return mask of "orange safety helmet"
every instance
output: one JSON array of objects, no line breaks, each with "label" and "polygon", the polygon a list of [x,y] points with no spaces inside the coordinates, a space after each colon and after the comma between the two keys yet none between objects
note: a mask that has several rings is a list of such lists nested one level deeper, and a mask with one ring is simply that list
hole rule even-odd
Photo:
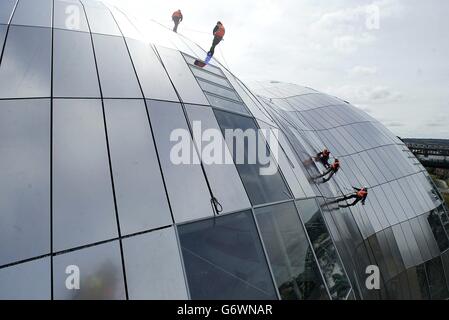
[{"label": "orange safety helmet", "polygon": [[367,187],[363,187],[360,191],[357,192],[357,196],[361,198],[364,198],[368,193],[368,189]]}]

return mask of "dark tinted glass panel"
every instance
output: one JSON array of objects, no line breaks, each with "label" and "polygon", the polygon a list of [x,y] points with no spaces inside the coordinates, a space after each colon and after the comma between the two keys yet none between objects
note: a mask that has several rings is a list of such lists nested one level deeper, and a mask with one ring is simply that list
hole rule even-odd
[{"label": "dark tinted glass panel", "polygon": [[41,259],[17,265],[2,269],[0,269],[0,299],[3,300],[28,299],[32,300],[51,299],[51,274],[50,257]]},{"label": "dark tinted glass panel", "polygon": [[250,211],[234,214],[185,225],[179,227],[179,234],[190,292],[192,299],[261,299],[276,299],[277,297],[253,218]]},{"label": "dark tinted glass panel", "polygon": [[84,5],[87,17],[90,27],[92,33],[97,33],[111,35],[120,36],[121,34],[115,22],[113,17],[110,12],[102,3],[98,1],[86,0],[81,1]]},{"label": "dark tinted glass panel", "polygon": [[445,300],[449,298],[449,294],[448,289],[446,283],[443,266],[440,257],[438,257],[425,263],[425,267],[429,284],[430,293],[431,299]]},{"label": "dark tinted glass panel", "polygon": [[234,100],[238,101],[240,100],[235,91],[224,88],[210,83],[202,80],[198,80],[199,83],[201,87],[204,91],[208,91],[208,92]]},{"label": "dark tinted glass panel", "polygon": [[6,24],[8,23],[12,13],[15,4],[17,0],[4,0],[0,1],[0,24]]},{"label": "dark tinted glass panel", "polygon": [[0,101],[0,240],[0,265],[49,253],[50,249],[50,193],[50,102],[46,100],[16,100],[14,101]]},{"label": "dark tinted glass panel", "polygon": [[438,246],[440,249],[440,251],[444,251],[449,248],[449,241],[446,233],[439,217],[437,210],[433,210],[428,214],[427,219],[431,228],[436,241],[437,241]]},{"label": "dark tinted glass panel", "polygon": [[176,236],[173,228],[169,228],[141,235],[126,239],[123,242],[129,299],[171,299],[175,300],[180,299],[184,300],[189,298],[188,297],[182,266],[180,252],[178,246]]},{"label": "dark tinted glass panel", "polygon": [[73,30],[87,32],[89,31],[85,14],[84,10],[81,4],[78,0],[54,0],[54,27],[62,29]]},{"label": "dark tinted glass panel", "polygon": [[52,0],[20,0],[17,5],[11,24],[21,25],[25,25],[46,27],[50,27],[52,22]]},{"label": "dark tinted glass panel", "polygon": [[[56,256],[53,260],[53,282],[54,298],[58,300],[100,300],[125,299],[125,294],[122,263],[120,253],[119,243],[116,241],[109,243],[103,244]],[[67,288],[66,283],[72,283],[66,279],[75,274],[74,269],[75,266],[79,271],[79,290]]]},{"label": "dark tinted glass panel", "polygon": [[220,108],[235,112],[244,113],[248,114],[248,112],[243,104],[238,102],[233,101],[221,98],[215,95],[210,94],[206,92],[205,94],[209,101],[211,105]]},{"label": "dark tinted glass panel", "polygon": [[53,223],[54,249],[57,251],[112,238],[117,236],[117,229],[105,135],[101,102],[97,100],[55,100],[53,110]]},{"label": "dark tinted glass panel", "polygon": [[312,250],[300,221],[293,202],[283,204],[261,208],[255,211],[257,220],[261,234],[281,297],[286,300],[299,299],[305,300],[310,299],[329,299]]},{"label": "dark tinted glass panel", "polygon": [[123,38],[119,37],[106,36],[102,35],[93,35],[94,43],[94,47],[96,55],[99,75],[100,77],[103,96],[107,98],[141,98],[142,94],[138,84],[136,76]]},{"label": "dark tinted glass panel", "polygon": [[[183,222],[194,219],[202,218],[213,215],[212,207],[210,201],[211,197],[200,165],[198,156],[196,152],[193,148],[187,122],[180,104],[176,103],[153,101],[147,101],[148,108],[154,132],[157,150],[161,160],[161,164],[174,217],[175,222]],[[185,142],[189,150],[184,150],[178,151],[178,147],[183,139],[187,139]],[[181,133],[183,138],[177,137],[176,132]],[[183,159],[182,155],[187,155],[187,159]]]},{"label": "dark tinted glass panel", "polygon": [[226,79],[219,77],[216,76],[206,71],[193,67],[191,67],[192,72],[196,75],[195,76],[206,80],[211,81],[220,85],[232,88],[228,81]]},{"label": "dark tinted glass panel", "polygon": [[146,98],[160,100],[178,101],[178,98],[168,77],[161,63],[150,45],[140,41],[130,39],[126,39],[133,62],[143,91]]},{"label": "dark tinted glass panel", "polygon": [[63,30],[54,30],[54,53],[53,57],[54,69],[54,80],[53,78],[54,90],[53,95],[56,97],[100,97],[100,93],[92,46],[90,34]]},{"label": "dark tinted glass panel", "polygon": [[[284,182],[279,169],[272,175],[262,175],[260,169],[264,167],[261,163],[259,157],[253,157],[258,154],[263,154],[270,157],[270,164],[275,165],[264,140],[259,141],[259,139],[264,139],[258,132],[257,127],[253,119],[226,112],[215,110],[215,114],[224,136],[226,137],[226,129],[234,130],[239,129],[252,135],[252,140],[244,137],[243,134],[238,134],[233,138],[227,139],[226,143],[231,151],[238,170],[251,200],[253,204],[258,204],[283,200],[292,198]],[[256,154],[259,143],[264,150]],[[249,159],[256,158],[255,164],[251,164]],[[237,155],[241,160],[238,161]]]},{"label": "dark tinted glass panel", "polygon": [[5,45],[4,55],[0,67],[0,98],[39,97],[50,97],[51,68],[51,30],[46,28],[37,28],[17,26],[11,26],[8,35]]},{"label": "dark tinted glass panel", "polygon": [[334,299],[344,299],[351,288],[349,282],[339,258],[337,251],[333,243],[320,210],[315,200],[313,199],[309,199],[307,200],[297,201],[298,209],[305,226],[322,271],[331,294]]},{"label": "dark tinted glass panel", "polygon": [[412,269],[407,269],[407,273],[409,286],[410,290],[410,298],[413,300],[425,300],[429,299],[429,294],[426,276],[425,274],[423,265],[420,266],[411,268]]},{"label": "dark tinted glass panel", "polygon": [[[198,149],[203,151],[203,165],[207,174],[211,188],[215,196],[223,208],[223,212],[233,212],[246,209],[251,206],[239,175],[234,164],[230,153],[226,146],[218,124],[211,108],[202,106],[187,105],[186,107],[189,119],[193,129],[195,142]],[[207,147],[213,143],[223,147],[220,151],[207,152]],[[208,131],[217,134],[212,137],[207,136]],[[225,162],[226,157],[230,159],[230,163]],[[211,139],[207,141],[201,141],[204,139]]]},{"label": "dark tinted glass panel", "polygon": [[172,223],[170,212],[152,137],[145,107],[144,100],[104,100],[105,106],[108,133],[118,210],[122,235],[161,227]]}]

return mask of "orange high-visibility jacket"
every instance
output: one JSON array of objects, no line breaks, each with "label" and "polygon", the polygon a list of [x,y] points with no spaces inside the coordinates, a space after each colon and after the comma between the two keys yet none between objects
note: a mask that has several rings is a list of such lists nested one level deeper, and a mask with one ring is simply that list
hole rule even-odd
[{"label": "orange high-visibility jacket", "polygon": [[368,192],[364,190],[361,190],[357,192],[357,196],[360,198],[364,198],[368,193]]},{"label": "orange high-visibility jacket", "polygon": [[181,18],[182,20],[182,16],[183,17],[181,12],[182,11],[178,10],[173,13],[172,18]]},{"label": "orange high-visibility jacket", "polygon": [[218,37],[222,37],[220,38],[224,37],[225,33],[225,29],[223,25],[217,25],[218,29],[214,34],[214,36]]}]

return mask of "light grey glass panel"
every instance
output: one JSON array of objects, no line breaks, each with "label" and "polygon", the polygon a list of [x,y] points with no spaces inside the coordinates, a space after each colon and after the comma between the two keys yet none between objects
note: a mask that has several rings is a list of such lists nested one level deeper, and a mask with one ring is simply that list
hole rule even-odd
[{"label": "light grey glass panel", "polygon": [[423,259],[414,234],[411,228],[409,221],[406,221],[401,224],[401,226],[409,248],[414,260],[414,264],[417,265],[423,263],[424,259]]},{"label": "light grey glass panel", "polygon": [[[206,173],[209,179],[210,185],[214,195],[223,207],[223,212],[232,212],[249,208],[251,205],[248,198],[229,151],[224,140],[214,114],[211,108],[200,106],[186,105],[189,120],[193,129],[195,142],[198,150],[203,151],[202,158]],[[221,146],[220,150],[207,152],[207,148],[212,145],[215,146]],[[207,137],[207,133],[213,131],[213,135]],[[202,140],[207,138],[207,142]],[[226,163],[226,159],[231,162]]]},{"label": "light grey glass panel", "polygon": [[182,267],[182,263],[175,233],[173,228],[169,228],[141,235],[123,240],[123,247],[129,299],[146,299],[153,300],[164,299],[177,300],[179,299],[184,300],[188,299],[188,295]]},{"label": "light grey glass panel", "polygon": [[195,76],[224,86],[228,87],[232,89],[232,87],[226,79],[219,77],[216,76],[210,73],[192,66],[191,69]]},{"label": "light grey glass panel", "polygon": [[52,0],[20,0],[17,5],[11,24],[20,25],[24,25],[46,27],[51,27],[52,21]]},{"label": "light grey glass panel", "polygon": [[81,4],[78,0],[54,0],[54,27],[60,29],[73,30],[77,31],[88,32],[89,30],[84,10]]},{"label": "light grey glass panel", "polygon": [[183,102],[188,103],[207,105],[209,104],[206,99],[203,92],[197,82],[182,55],[179,51],[157,46],[157,50],[159,53],[166,69]]},{"label": "light grey glass panel", "polygon": [[392,227],[393,233],[395,238],[405,266],[407,268],[413,266],[414,260],[414,258],[411,253],[407,243],[407,239],[405,238],[404,234],[400,225],[396,225]]},{"label": "light grey glass panel", "polygon": [[[210,202],[211,198],[207,186],[199,161],[199,157],[194,149],[184,114],[181,105],[177,103],[154,101],[148,101],[148,107],[156,141],[156,145],[160,158],[163,172],[171,205],[173,211],[175,222],[183,222],[213,215],[212,207]],[[184,142],[190,150],[179,150],[182,139],[188,139]],[[184,156],[188,157],[183,161],[179,157]],[[177,136],[176,131],[184,137]],[[174,140],[171,140],[172,133],[173,135]]]},{"label": "light grey glass panel", "polygon": [[9,21],[16,2],[18,1],[16,0],[4,0],[0,1],[0,24],[7,24]]},{"label": "light grey glass panel", "polygon": [[50,100],[15,100],[13,101],[0,101],[0,240],[0,266],[9,263],[49,253],[50,249],[50,129]]},{"label": "light grey glass panel", "polygon": [[8,37],[5,44],[4,54],[0,67],[0,98],[42,97],[50,97],[51,73],[51,29],[45,28],[38,28],[18,26],[11,26],[9,30]]},{"label": "light grey glass panel", "polygon": [[117,236],[117,229],[109,166],[102,111],[101,100],[54,100],[53,115],[53,228],[54,251],[57,251],[113,238]]},{"label": "light grey glass panel", "polygon": [[134,70],[132,63],[123,38],[110,36],[101,35],[93,34],[94,45],[101,84],[102,93],[105,98],[142,98],[142,94]]},{"label": "light grey glass panel", "polygon": [[51,272],[50,257],[45,258],[5,268],[0,270],[0,300],[47,300],[51,299]]},{"label": "light grey glass panel", "polygon": [[126,39],[133,62],[143,91],[146,98],[160,100],[178,101],[178,98],[174,89],[161,63],[150,45],[140,41],[131,39]]},{"label": "light grey glass panel", "polygon": [[109,35],[122,36],[115,21],[109,10],[100,2],[96,1],[89,1],[83,0],[81,1],[84,5],[87,17],[90,27],[92,33],[96,33]]},{"label": "light grey glass panel", "polygon": [[256,218],[273,272],[282,299],[287,300],[329,299],[312,248],[309,243],[305,232],[293,203],[285,203],[283,204],[261,208],[255,210]]},{"label": "light grey glass panel", "polygon": [[144,100],[104,100],[109,141],[117,204],[121,229],[123,235],[161,227],[172,224],[171,216],[155,149],[145,107]]},{"label": "light grey glass panel", "polygon": [[[118,241],[112,242],[83,249],[55,256],[53,260],[53,282],[54,298],[58,300],[104,300],[125,299],[125,292],[123,270]],[[69,289],[66,286],[66,281],[70,274],[74,274],[73,266],[77,267],[79,271],[79,277],[80,283],[79,290]]]},{"label": "light grey glass panel", "polygon": [[205,93],[211,105],[220,108],[225,109],[231,111],[242,113],[249,114],[246,108],[242,103],[238,103],[233,101],[221,98],[217,96],[211,94]]},{"label": "light grey glass panel", "polygon": [[277,298],[276,293],[251,211],[247,211],[239,213],[228,215],[184,225],[178,227],[180,240],[190,292],[192,299],[202,299],[225,300],[234,299],[273,300]]},{"label": "light grey glass panel", "polygon": [[208,82],[202,80],[198,80],[199,83],[202,89],[211,93],[216,94],[220,96],[238,101],[240,101],[240,100],[235,91],[223,88],[219,86],[214,85]]},{"label": "light grey glass panel", "polygon": [[8,25],[4,25],[0,24],[0,53],[3,49],[4,41],[6,36],[7,26]]},{"label": "light grey glass panel", "polygon": [[418,218],[417,218],[410,220],[410,225],[414,235],[423,259],[425,261],[429,260],[433,257],[432,256],[427,244],[427,241],[423,233],[423,231],[420,225]]},{"label": "light grey glass panel", "polygon": [[100,98],[100,93],[95,63],[90,34],[63,30],[54,30],[54,34],[53,75],[54,75],[53,82],[54,88],[53,95],[56,97],[81,97],[85,98],[96,97]]}]

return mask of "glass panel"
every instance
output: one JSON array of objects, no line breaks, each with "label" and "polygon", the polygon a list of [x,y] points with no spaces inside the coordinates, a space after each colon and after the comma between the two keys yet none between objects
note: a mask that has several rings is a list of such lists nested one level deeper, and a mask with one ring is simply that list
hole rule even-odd
[{"label": "glass panel", "polygon": [[25,299],[34,300],[47,300],[51,299],[51,274],[50,257],[41,259],[17,265],[2,269],[0,269],[0,300],[21,300]]},{"label": "glass panel", "polygon": [[4,54],[0,67],[0,98],[40,97],[50,97],[51,71],[51,30],[46,28],[37,28],[17,26],[11,26],[9,30],[8,37],[5,44]]},{"label": "glass panel", "polygon": [[192,66],[190,67],[195,76],[201,78],[215,83],[221,85],[228,87],[232,89],[232,87],[226,79],[219,77],[216,76],[210,73],[198,68]]},{"label": "glass panel", "polygon": [[[217,75],[221,77],[224,77],[224,75],[219,68],[210,64],[209,64],[204,67],[201,69],[206,70]],[[193,66],[195,61],[196,61],[196,58],[194,58],[188,55],[184,54],[183,55],[184,57],[189,64]],[[201,56],[205,55],[207,53],[203,52],[205,53],[201,53],[200,57]]]},{"label": "glass panel", "polygon": [[[197,147],[202,153],[203,164],[212,190],[215,196],[223,208],[223,212],[232,212],[249,208],[251,205],[247,196],[240,177],[232,160],[232,157],[227,147],[222,135],[218,124],[211,108],[199,106],[187,105],[186,107],[188,115],[194,134],[194,139]],[[209,145],[218,146],[222,149],[210,153],[206,151]],[[226,162],[227,158],[231,163]],[[207,135],[211,132],[211,136]]]},{"label": "glass panel", "polygon": [[117,229],[109,166],[102,111],[102,106],[100,100],[54,100],[53,117],[53,228],[54,251],[58,251],[117,237]]},{"label": "glass panel", "polygon": [[131,39],[126,39],[133,62],[141,85],[145,96],[147,98],[158,100],[178,101],[178,98],[168,77],[161,63],[157,57],[151,46],[143,42]]},{"label": "glass panel", "polygon": [[24,25],[46,27],[51,27],[52,19],[52,0],[20,0],[17,5],[11,24],[20,25]]},{"label": "glass panel", "polygon": [[200,80],[198,80],[199,83],[202,89],[211,93],[216,94],[220,96],[238,101],[241,101],[235,92],[235,91],[223,88],[219,86],[214,85],[208,82]]},{"label": "glass panel", "polygon": [[311,242],[327,284],[330,292],[333,299],[344,299],[351,288],[349,282],[339,258],[338,253],[333,243],[320,210],[315,200],[316,199],[306,199],[308,200],[297,201],[299,212],[304,223]]},{"label": "glass panel", "polygon": [[410,225],[411,227],[420,251],[424,261],[431,260],[432,256],[428,247],[426,239],[423,233],[423,231],[420,225],[418,218],[417,218],[410,220]]},{"label": "glass panel", "polygon": [[111,35],[121,36],[120,30],[118,28],[110,12],[101,2],[97,1],[90,1],[82,0],[86,13],[87,17],[90,27],[92,33],[98,33],[102,34]]},{"label": "glass panel", "polygon": [[4,0],[0,1],[0,24],[8,24],[11,17],[12,12],[17,1],[15,0]]},{"label": "glass panel", "polygon": [[443,266],[440,257],[438,257],[425,263],[425,267],[429,284],[430,293],[431,299],[438,300],[445,300],[449,298],[449,294],[445,278]]},{"label": "glass panel", "polygon": [[414,260],[413,256],[411,255],[410,250],[407,244],[407,241],[400,225],[396,225],[392,227],[392,228],[395,239],[403,260],[404,264],[406,268],[413,266]]},{"label": "glass panel", "polygon": [[[253,204],[259,204],[279,201],[288,199],[292,197],[285,184],[278,168],[276,168],[275,173],[270,175],[260,173],[266,173],[262,170],[267,168],[261,164],[261,159],[250,159],[259,157],[254,157],[259,154],[266,155],[271,165],[276,164],[271,156],[264,139],[260,133],[253,119],[226,112],[215,110],[215,114],[224,136],[226,137],[226,129],[232,129],[227,132],[236,135],[225,140],[232,154],[238,170],[250,198]],[[267,149],[257,152],[259,147]],[[238,128],[243,131],[239,135]],[[245,139],[245,132],[249,135]],[[253,164],[250,160],[255,160]]]},{"label": "glass panel", "polygon": [[410,225],[409,221],[404,221],[401,225],[406,240],[411,253],[414,260],[414,265],[422,264],[424,261],[421,255],[421,253]]},{"label": "glass panel", "polygon": [[49,253],[50,249],[50,111],[50,100],[22,100],[6,101],[2,100],[0,104],[0,222],[0,266],[9,263]]},{"label": "glass panel", "polygon": [[54,0],[54,27],[62,29],[80,31],[85,32],[89,32],[85,12],[81,4],[78,0]]},{"label": "glass panel", "polygon": [[100,97],[98,81],[90,34],[63,30],[54,30],[54,41],[53,70],[54,80],[53,78],[54,89],[53,96],[58,97]]},{"label": "glass panel", "polygon": [[426,300],[430,298],[429,295],[427,281],[423,265],[416,267],[407,270],[408,279],[410,290],[411,300]]},{"label": "glass panel", "polygon": [[261,208],[255,210],[256,217],[260,230],[261,234],[281,297],[285,300],[306,300],[329,299],[318,266],[294,205],[293,203],[285,203],[283,204]]},{"label": "glass panel", "polygon": [[268,299],[272,300],[278,298],[272,281],[251,211],[246,211],[237,214],[227,215],[190,224],[179,226],[179,233],[191,298],[197,300],[211,299],[216,300],[263,300]]},{"label": "glass panel", "polygon": [[197,82],[180,52],[170,49],[157,46],[157,50],[168,73],[183,102],[205,105],[209,104],[206,99],[203,92]]},{"label": "glass panel", "polygon": [[[120,252],[119,243],[116,241],[96,246],[55,256],[53,260],[53,282],[54,298],[57,300],[102,300],[125,299],[125,292],[123,276],[123,270]],[[66,286],[66,282],[70,274],[74,274],[73,268],[75,265],[79,271],[80,285],[79,290],[69,289]]]},{"label": "glass panel", "polygon": [[154,145],[143,100],[104,100],[109,141],[117,204],[122,235],[153,229],[172,224],[171,215]]},{"label": "glass panel", "polygon": [[242,103],[238,103],[230,100],[220,98],[220,97],[207,93],[205,93],[211,105],[216,107],[225,109],[231,111],[242,113],[249,114],[245,107]]},{"label": "glass panel", "polygon": [[[193,145],[188,127],[181,105],[177,103],[154,101],[148,101],[148,109],[153,127],[157,149],[160,157],[161,164],[174,217],[175,222],[183,222],[213,215],[212,207],[210,202],[211,198],[199,161],[196,151],[192,149]],[[181,143],[189,149],[178,151]],[[187,159],[178,159],[182,156],[187,157]],[[177,159],[172,159],[172,155]]]},{"label": "glass panel", "polygon": [[163,229],[123,240],[123,246],[127,280],[128,291],[130,299],[140,299],[157,300],[162,299],[179,300],[188,300],[188,295],[182,267],[182,263],[175,233],[173,228]]},{"label": "glass panel", "polygon": [[123,38],[100,35],[93,35],[94,45],[103,96],[106,98],[142,98],[142,94]]},{"label": "glass panel", "polygon": [[5,25],[1,25],[0,23],[0,50],[3,50],[3,47],[6,34],[7,26]]},{"label": "glass panel", "polygon": [[432,210],[428,215],[427,219],[432,230],[435,239],[441,252],[442,252],[449,248],[449,241],[443,226],[437,212],[437,210]]}]

